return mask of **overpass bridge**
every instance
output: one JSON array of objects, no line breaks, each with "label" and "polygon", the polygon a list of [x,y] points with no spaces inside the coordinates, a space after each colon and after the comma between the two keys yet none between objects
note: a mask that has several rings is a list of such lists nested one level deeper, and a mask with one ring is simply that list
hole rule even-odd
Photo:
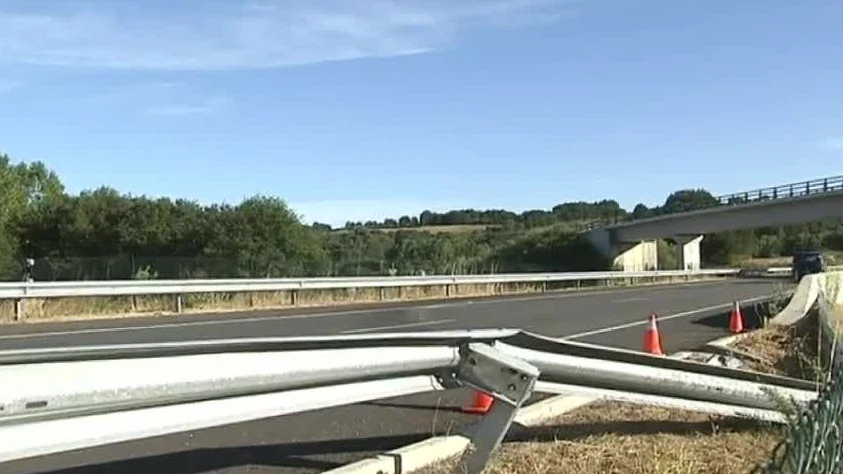
[{"label": "overpass bridge", "polygon": [[697,270],[700,266],[700,244],[705,234],[734,230],[743,230],[763,227],[799,224],[829,219],[843,218],[843,175],[737,193],[716,197],[710,206],[687,212],[668,214],[646,218],[621,220],[590,230],[588,234],[590,240],[600,252],[614,260],[615,265],[625,270],[638,271],[657,268],[657,248],[655,239],[670,239],[676,241],[680,268]]}]

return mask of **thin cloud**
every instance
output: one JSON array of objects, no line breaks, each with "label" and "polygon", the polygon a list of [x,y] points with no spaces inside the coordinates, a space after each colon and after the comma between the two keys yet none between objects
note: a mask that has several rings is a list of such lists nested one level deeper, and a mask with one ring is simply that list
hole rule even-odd
[{"label": "thin cloud", "polygon": [[0,81],[0,95],[8,93],[20,86],[19,85],[18,83],[9,81]]},{"label": "thin cloud", "polygon": [[158,116],[178,116],[201,115],[207,115],[217,111],[228,104],[228,99],[221,97],[217,97],[195,104],[174,104],[152,107],[145,110],[146,114]]},{"label": "thin cloud", "polygon": [[822,143],[823,148],[831,150],[839,151],[843,151],[843,137],[833,137],[826,140]]},{"label": "thin cloud", "polygon": [[152,70],[231,70],[278,67],[365,58],[419,54],[443,48],[465,31],[480,28],[498,28],[546,21],[568,11],[572,0],[417,0],[400,2],[385,0],[275,0],[261,3],[219,3],[214,7],[180,10],[175,6],[153,12],[146,10],[128,11],[113,3],[108,10],[94,10],[0,11],[0,63],[77,67]]}]

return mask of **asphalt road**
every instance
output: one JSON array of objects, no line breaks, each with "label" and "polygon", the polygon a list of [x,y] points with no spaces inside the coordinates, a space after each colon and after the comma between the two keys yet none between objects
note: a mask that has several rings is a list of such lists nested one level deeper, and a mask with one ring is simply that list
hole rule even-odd
[{"label": "asphalt road", "polygon": [[[735,281],[599,291],[387,305],[330,310],[322,309],[182,316],[177,318],[155,318],[0,326],[0,349],[111,343],[168,341],[256,336],[284,336],[481,328],[516,327],[544,335],[640,351],[647,317],[652,311],[658,315],[666,352],[693,349],[724,335],[732,300],[749,301],[742,306],[748,325],[754,324],[754,302],[770,297],[782,283],[768,280],[735,280]],[[471,394],[463,389],[371,402],[78,451],[0,465],[0,471],[18,474],[55,473],[67,474],[132,473],[166,472],[175,474],[316,473],[449,431],[473,418],[458,411],[469,399]]]}]

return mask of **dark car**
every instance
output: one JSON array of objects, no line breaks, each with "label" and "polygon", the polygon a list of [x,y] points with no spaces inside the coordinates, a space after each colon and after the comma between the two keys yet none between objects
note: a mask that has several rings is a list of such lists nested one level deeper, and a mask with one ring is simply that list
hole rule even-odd
[{"label": "dark car", "polygon": [[792,262],[792,275],[797,282],[801,280],[803,276],[810,274],[825,272],[827,268],[827,261],[821,252],[813,251],[804,251],[795,253]]}]

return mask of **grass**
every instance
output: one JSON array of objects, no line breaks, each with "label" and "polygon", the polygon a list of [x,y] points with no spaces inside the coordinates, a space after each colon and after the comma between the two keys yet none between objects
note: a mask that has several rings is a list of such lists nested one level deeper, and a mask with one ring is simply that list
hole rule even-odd
[{"label": "grass", "polygon": [[[484,472],[488,474],[538,474],[565,473],[590,474],[687,474],[710,473],[719,474],[746,473],[767,460],[785,432],[782,426],[742,419],[712,416],[694,412],[610,402],[600,402],[587,405],[542,426],[529,428],[513,437],[500,449]],[[789,328],[772,327],[757,331],[740,343],[740,348],[765,360],[750,369],[761,372],[810,379],[815,375],[811,361],[816,358],[815,323]],[[458,466],[456,459],[419,471],[425,474],[445,474]]]},{"label": "grass", "polygon": [[806,330],[807,326],[816,328],[816,321],[806,318],[801,324],[790,326],[772,326],[749,334],[748,337],[735,343],[735,347],[756,355],[760,359],[746,361],[749,370],[810,380],[817,380],[822,372],[817,360],[817,332]]},{"label": "grass", "polygon": [[[613,280],[606,285],[596,281],[548,283],[546,287],[539,283],[493,285],[489,284],[477,285],[437,286],[390,288],[370,288],[339,290],[319,290],[241,293],[213,293],[186,295],[182,297],[182,311],[186,313],[200,313],[268,309],[284,309],[298,307],[323,307],[390,302],[415,301],[517,294],[533,294],[548,291],[573,291],[579,289],[613,288],[631,286],[633,281]],[[176,306],[175,295],[144,296],[29,299],[24,302],[25,320],[30,322],[144,316],[162,316],[174,314]],[[15,321],[15,306],[13,300],[0,300],[0,323],[10,323]],[[684,282],[682,278],[661,278],[657,280],[636,282],[635,286]],[[716,280],[716,277],[696,278],[695,281]]]}]

